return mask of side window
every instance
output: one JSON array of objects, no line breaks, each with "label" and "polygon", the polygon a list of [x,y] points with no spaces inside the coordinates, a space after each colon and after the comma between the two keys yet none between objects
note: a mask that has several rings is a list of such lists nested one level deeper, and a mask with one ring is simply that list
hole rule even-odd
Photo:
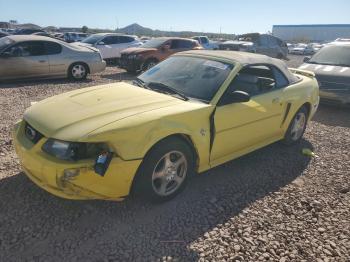
[{"label": "side window", "polygon": [[53,42],[45,42],[45,46],[47,55],[51,55],[60,54],[62,51],[62,46],[60,44]]},{"label": "side window", "polygon": [[172,40],[170,45],[170,49],[177,49],[181,47],[179,47],[180,45],[180,40]]},{"label": "side window", "polygon": [[119,43],[129,43],[134,41],[134,38],[127,36],[119,36]]},{"label": "side window", "polygon": [[237,75],[228,88],[228,92],[239,91],[243,91],[247,93],[251,96],[259,95],[287,86],[289,83],[285,76],[276,68],[272,66],[270,67],[263,65],[256,65],[243,68]]},{"label": "side window", "polygon": [[281,88],[285,87],[289,85],[289,82],[283,73],[278,69],[274,67],[272,67],[272,71],[275,79],[276,84],[276,88]]},{"label": "side window", "polygon": [[204,44],[208,44],[209,42],[207,38],[205,37],[201,37],[201,42]]},{"label": "side window", "polygon": [[46,50],[43,42],[37,41],[33,41],[31,42],[25,42],[17,44],[9,49],[8,52],[10,52],[12,57],[20,57],[39,56],[46,55]]},{"label": "side window", "polygon": [[107,45],[118,44],[119,42],[118,36],[108,36],[106,37],[102,40],[100,40],[106,44],[104,45]]},{"label": "side window", "polygon": [[279,46],[278,45],[277,39],[273,37],[269,37],[269,45],[273,47],[275,46]]},{"label": "side window", "polygon": [[194,42],[193,41],[183,40],[173,40],[171,45],[171,49],[189,49],[193,48],[194,44]]},{"label": "side window", "polygon": [[259,45],[262,46],[266,47],[269,46],[269,41],[267,36],[265,35],[261,35],[259,39]]}]

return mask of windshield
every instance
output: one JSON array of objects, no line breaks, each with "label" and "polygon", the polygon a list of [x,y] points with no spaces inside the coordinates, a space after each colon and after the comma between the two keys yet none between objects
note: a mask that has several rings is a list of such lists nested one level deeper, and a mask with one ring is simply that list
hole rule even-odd
[{"label": "windshield", "polygon": [[200,58],[180,56],[174,56],[176,57],[171,57],[150,69],[138,77],[141,80],[147,85],[149,83],[160,83],[169,87],[190,98],[198,99],[205,102],[209,102],[213,97],[226,79],[234,66],[233,65],[217,61]]},{"label": "windshield", "polygon": [[140,47],[147,48],[157,48],[161,46],[164,42],[168,40],[168,39],[160,38],[153,39],[147,42]]},{"label": "windshield", "polygon": [[0,39],[0,51],[4,50],[6,48],[12,44],[14,43],[14,41],[7,37],[3,37],[1,38]]},{"label": "windshield", "polygon": [[350,67],[350,45],[348,46],[328,46],[324,47],[317,52],[309,61],[309,63],[333,65],[345,66]]},{"label": "windshield", "polygon": [[92,35],[88,37],[81,42],[83,43],[94,44],[101,40],[104,36],[100,35]]}]

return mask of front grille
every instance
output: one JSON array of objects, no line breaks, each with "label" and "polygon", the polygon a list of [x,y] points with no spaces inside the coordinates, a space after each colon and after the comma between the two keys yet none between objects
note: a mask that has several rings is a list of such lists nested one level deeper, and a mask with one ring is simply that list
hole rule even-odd
[{"label": "front grille", "polygon": [[27,123],[26,122],[24,132],[27,139],[28,139],[35,144],[43,137],[43,135]]}]

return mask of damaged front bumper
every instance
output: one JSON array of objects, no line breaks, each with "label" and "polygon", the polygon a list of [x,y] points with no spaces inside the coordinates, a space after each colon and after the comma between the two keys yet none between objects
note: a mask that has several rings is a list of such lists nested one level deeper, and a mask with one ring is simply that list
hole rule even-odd
[{"label": "damaged front bumper", "polygon": [[137,71],[142,70],[143,63],[144,63],[143,59],[139,58],[130,58],[129,55],[125,54],[122,54],[120,59],[119,62],[119,66],[124,69],[130,71]]},{"label": "damaged front bumper", "polygon": [[[94,160],[88,160],[72,162],[60,160],[45,153],[41,148],[48,138],[44,137],[35,144],[30,141],[24,134],[24,120],[15,125],[13,132],[13,138],[15,149],[25,173],[34,183],[43,189],[59,197],[69,199],[84,200],[93,199],[114,200],[116,201],[124,199],[129,193],[133,179],[142,160],[137,160],[125,161],[118,157],[113,157],[107,171],[103,177],[95,173],[94,168]],[[78,175],[71,177],[64,176],[66,170],[76,170]]]}]

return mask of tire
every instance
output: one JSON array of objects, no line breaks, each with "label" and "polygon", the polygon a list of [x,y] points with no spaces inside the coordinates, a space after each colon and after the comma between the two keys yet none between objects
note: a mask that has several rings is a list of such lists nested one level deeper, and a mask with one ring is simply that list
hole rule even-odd
[{"label": "tire", "polygon": [[143,197],[153,202],[163,202],[172,199],[184,189],[189,179],[194,174],[194,156],[193,152],[187,143],[177,138],[169,138],[159,142],[148,152],[141,165],[138,171],[133,184],[132,193],[134,195]]},{"label": "tire", "polygon": [[307,125],[308,113],[309,113],[306,107],[302,106],[297,112],[290,123],[284,137],[283,142],[286,145],[292,145],[299,142],[303,136],[304,133]]},{"label": "tire", "polygon": [[77,81],[86,79],[86,78],[88,74],[89,70],[86,64],[82,63],[75,63],[71,65],[68,70],[68,74],[69,78]]},{"label": "tire", "polygon": [[146,61],[142,67],[142,71],[146,71],[148,70],[157,64],[159,62],[155,59],[150,59]]}]

